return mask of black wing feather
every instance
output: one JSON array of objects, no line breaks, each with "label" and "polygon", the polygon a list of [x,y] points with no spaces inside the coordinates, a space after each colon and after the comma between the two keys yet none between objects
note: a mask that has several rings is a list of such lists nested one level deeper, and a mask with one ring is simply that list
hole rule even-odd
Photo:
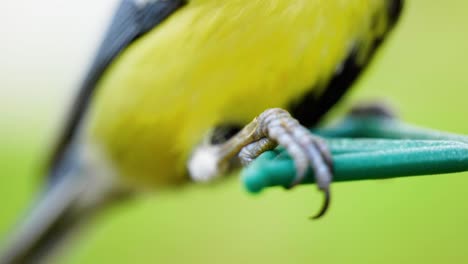
[{"label": "black wing feather", "polygon": [[50,174],[53,179],[55,173],[53,173],[62,158],[64,153],[70,144],[78,128],[84,114],[88,106],[96,85],[107,68],[118,56],[122,51],[138,38],[152,29],[162,22],[186,3],[184,0],[162,0],[148,1],[148,3],[142,6],[133,0],[123,0],[117,10],[106,34],[98,50],[94,60],[82,84],[78,95],[73,106],[67,123],[53,155],[50,165],[52,172]]},{"label": "black wing feather", "polygon": [[312,89],[299,100],[292,103],[289,108],[293,116],[299,120],[304,126],[315,126],[320,120],[343,96],[352,85],[359,78],[370,62],[376,52],[399,19],[403,6],[404,0],[387,0],[387,14],[389,21],[388,31],[382,36],[375,39],[369,51],[368,58],[364,63],[360,63],[358,59],[359,53],[359,47],[351,51],[343,63],[342,70],[329,81],[323,93],[318,98],[315,92],[316,89]]}]

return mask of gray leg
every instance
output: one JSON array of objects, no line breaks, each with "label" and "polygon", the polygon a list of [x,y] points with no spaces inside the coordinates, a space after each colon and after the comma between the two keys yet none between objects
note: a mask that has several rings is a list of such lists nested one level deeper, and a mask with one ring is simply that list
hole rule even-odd
[{"label": "gray leg", "polygon": [[211,146],[201,146],[195,150],[189,162],[189,171],[193,179],[198,180],[207,180],[225,171],[228,167],[231,160],[239,154],[242,162],[248,162],[265,151],[273,148],[277,145],[284,147],[293,160],[296,168],[296,176],[291,184],[291,188],[303,180],[309,167],[313,169],[318,188],[325,193],[325,201],[323,206],[319,213],[315,218],[322,216],[328,207],[330,198],[329,188],[332,180],[332,162],[331,155],[325,143],[318,137],[313,135],[286,111],[278,108],[273,108],[265,111],[247,125],[238,133],[226,142],[222,144]]}]

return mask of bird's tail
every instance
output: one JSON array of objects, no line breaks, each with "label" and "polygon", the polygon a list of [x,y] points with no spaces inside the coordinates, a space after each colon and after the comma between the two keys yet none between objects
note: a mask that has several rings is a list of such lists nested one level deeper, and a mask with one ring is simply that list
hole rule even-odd
[{"label": "bird's tail", "polygon": [[81,161],[68,159],[72,162],[61,162],[67,164],[59,166],[59,170],[55,170],[53,181],[49,183],[29,212],[23,220],[13,231],[0,247],[0,264],[27,263],[44,263],[62,249],[64,244],[78,229],[85,222],[100,208],[113,200],[111,184],[108,180],[93,173],[88,173],[94,169],[86,168]]}]

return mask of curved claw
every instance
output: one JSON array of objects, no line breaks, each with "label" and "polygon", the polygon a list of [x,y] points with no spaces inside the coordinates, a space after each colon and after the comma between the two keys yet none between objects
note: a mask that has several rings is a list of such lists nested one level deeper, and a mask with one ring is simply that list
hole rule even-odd
[{"label": "curved claw", "polygon": [[330,189],[328,188],[324,190],[323,189],[324,195],[324,201],[322,206],[320,210],[315,216],[312,216],[309,218],[313,220],[321,218],[326,212],[329,206],[331,197],[330,193]]}]

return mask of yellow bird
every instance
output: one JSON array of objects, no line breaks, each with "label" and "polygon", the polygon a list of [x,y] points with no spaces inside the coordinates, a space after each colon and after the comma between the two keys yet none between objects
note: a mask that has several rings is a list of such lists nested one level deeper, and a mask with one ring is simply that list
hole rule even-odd
[{"label": "yellow bird", "polygon": [[309,166],[314,170],[319,189],[326,194],[325,205],[318,216],[324,213],[328,204],[333,167],[326,145],[318,138],[308,133],[304,126],[313,126],[342,96],[365,67],[398,18],[403,5],[402,0],[180,0],[123,0],[120,5],[84,82],[49,167],[46,191],[44,197],[9,242],[0,263],[14,263],[41,259],[66,236],[69,229],[100,207],[125,194],[144,189],[161,188],[193,180],[206,181],[223,174],[240,162],[246,164],[264,151],[280,145],[286,148],[295,161],[297,172],[295,184],[300,181]]}]

